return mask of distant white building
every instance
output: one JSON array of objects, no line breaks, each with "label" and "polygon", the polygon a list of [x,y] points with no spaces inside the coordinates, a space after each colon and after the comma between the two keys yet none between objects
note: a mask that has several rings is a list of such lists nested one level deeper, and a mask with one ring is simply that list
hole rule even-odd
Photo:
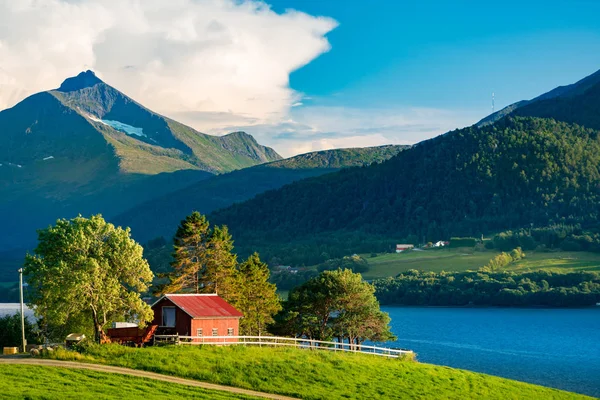
[{"label": "distant white building", "polygon": [[407,250],[412,250],[414,247],[414,245],[410,244],[397,244],[396,247],[396,253],[400,253]]},{"label": "distant white building", "polygon": [[299,270],[298,268],[292,268],[291,266],[287,266],[281,265],[276,267],[278,268],[278,270],[274,272],[284,272],[284,271],[288,272],[292,274],[297,274]]}]

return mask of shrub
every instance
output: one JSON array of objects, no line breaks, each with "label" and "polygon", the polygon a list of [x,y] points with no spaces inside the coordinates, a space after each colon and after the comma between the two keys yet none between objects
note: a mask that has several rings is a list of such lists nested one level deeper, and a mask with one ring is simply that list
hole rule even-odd
[{"label": "shrub", "polygon": [[477,243],[477,239],[476,239],[472,237],[464,237],[462,238],[458,237],[454,237],[449,240],[451,241],[450,242],[449,247],[451,248],[474,247]]},{"label": "shrub", "polygon": [[[21,316],[19,312],[15,314],[0,317],[0,347],[16,347],[22,345],[21,322]],[[33,344],[40,343],[40,335],[36,325],[30,322],[26,316],[25,319],[25,336],[28,343]]]}]

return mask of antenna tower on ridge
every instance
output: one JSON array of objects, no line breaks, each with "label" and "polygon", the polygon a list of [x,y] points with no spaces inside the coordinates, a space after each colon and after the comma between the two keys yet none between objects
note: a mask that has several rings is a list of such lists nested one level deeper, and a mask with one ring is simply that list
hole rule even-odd
[{"label": "antenna tower on ridge", "polygon": [[492,99],[491,101],[492,113],[496,112],[495,111],[495,94],[496,93],[492,92]]}]

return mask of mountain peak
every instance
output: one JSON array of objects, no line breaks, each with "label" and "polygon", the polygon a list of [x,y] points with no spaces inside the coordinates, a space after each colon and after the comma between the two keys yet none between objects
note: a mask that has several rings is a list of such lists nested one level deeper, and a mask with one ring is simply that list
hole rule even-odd
[{"label": "mountain peak", "polygon": [[67,92],[79,90],[84,88],[91,87],[97,84],[103,82],[95,74],[92,70],[88,70],[78,74],[77,76],[68,78],[62,83],[58,90],[62,92]]},{"label": "mountain peak", "polygon": [[223,136],[231,136],[248,137],[253,137],[253,136],[243,131],[233,131],[235,132],[231,132]]}]

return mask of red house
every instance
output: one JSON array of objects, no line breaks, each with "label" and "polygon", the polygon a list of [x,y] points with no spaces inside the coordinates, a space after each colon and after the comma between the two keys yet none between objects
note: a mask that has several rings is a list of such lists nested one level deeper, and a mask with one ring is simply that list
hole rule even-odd
[{"label": "red house", "polygon": [[158,325],[159,332],[184,336],[210,337],[217,336],[239,336],[239,320],[244,315],[216,294],[164,294],[151,306],[154,312],[153,325]]}]

